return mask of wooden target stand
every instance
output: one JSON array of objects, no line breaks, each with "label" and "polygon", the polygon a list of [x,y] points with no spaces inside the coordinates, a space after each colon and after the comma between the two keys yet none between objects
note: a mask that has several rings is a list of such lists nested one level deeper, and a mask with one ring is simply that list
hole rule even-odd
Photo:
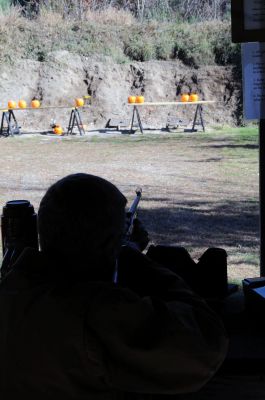
[{"label": "wooden target stand", "polygon": [[[77,128],[79,133],[81,136],[85,134],[84,126],[83,125],[81,115],[77,106],[73,108],[68,106],[46,106],[37,108],[28,107],[24,108],[4,109],[0,109],[2,112],[1,124],[0,129],[0,136],[7,137],[21,134],[20,127],[15,116],[14,111],[33,110],[33,111],[37,110],[58,109],[71,109],[71,112],[68,125],[67,132],[63,135],[75,135],[74,129]],[[89,108],[88,106],[84,106],[81,108]]]},{"label": "wooden target stand", "polygon": [[[208,101],[186,102],[180,102],[174,101],[176,102],[156,102],[132,103],[127,105],[133,106],[133,110],[131,122],[131,132],[133,132],[133,127],[137,125],[135,125],[135,119],[142,134],[144,133],[143,125],[141,119],[139,109],[141,107],[146,107],[150,106],[154,107],[161,106],[190,106],[195,105],[196,107],[193,120],[191,129],[189,129],[189,132],[197,132],[196,126],[200,126],[205,133],[205,125],[203,117],[203,110],[202,105],[212,104],[216,101]],[[167,128],[168,130],[170,125],[178,126],[181,121],[175,117],[170,117],[170,123],[167,124]],[[187,129],[184,130],[187,131]]]}]

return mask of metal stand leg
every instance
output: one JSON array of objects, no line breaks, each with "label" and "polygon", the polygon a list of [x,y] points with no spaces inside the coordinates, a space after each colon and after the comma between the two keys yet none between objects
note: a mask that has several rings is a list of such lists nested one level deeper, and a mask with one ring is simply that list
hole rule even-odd
[{"label": "metal stand leg", "polygon": [[[12,136],[15,134],[20,134],[20,127],[19,127],[13,111],[14,110],[5,110],[7,111],[3,111],[2,115],[0,131],[0,136],[4,136],[6,137],[10,135]],[[6,121],[6,125],[5,127],[5,123]]]},{"label": "metal stand leg", "polygon": [[5,116],[5,112],[3,112],[2,115],[1,121],[0,136],[9,136],[9,134],[7,130],[7,129],[4,128],[4,122]]},{"label": "metal stand leg", "polygon": [[203,132],[205,132],[205,126],[202,113],[202,105],[200,105],[199,110],[200,117],[201,125],[203,129]]},{"label": "metal stand leg", "polygon": [[142,123],[140,117],[139,111],[136,106],[136,112],[137,116],[138,124],[140,128],[141,133],[143,134],[143,128]]},{"label": "metal stand leg", "polygon": [[192,131],[195,131],[195,126],[197,123],[198,115],[199,113],[199,117],[200,121],[198,125],[201,125],[203,129],[203,132],[205,132],[205,126],[202,114],[202,107],[199,103],[199,105],[197,105],[194,118],[192,127]]},{"label": "metal stand leg", "polygon": [[143,128],[140,116],[139,111],[137,107],[138,106],[134,106],[133,108],[133,112],[132,116],[131,125],[130,131],[133,132],[133,129],[135,116],[135,114],[137,119],[138,125],[139,127],[142,134],[143,134]]},{"label": "metal stand leg", "polygon": [[85,133],[83,126],[82,119],[81,121],[81,116],[78,109],[76,107],[75,112],[76,124],[78,128],[80,135],[84,135]]},{"label": "metal stand leg", "polygon": [[[10,131],[11,135],[16,134],[20,134],[20,127],[19,127],[15,116],[13,110],[9,110],[9,121]],[[13,121],[13,126],[12,124]]]},{"label": "metal stand leg", "polygon": [[131,123],[131,127],[130,130],[132,134],[133,131],[134,120],[135,116],[136,108],[134,105],[133,110],[133,111]]},{"label": "metal stand leg", "polygon": [[72,135],[74,127],[77,127],[80,135],[84,135],[85,133],[83,126],[83,125],[79,111],[77,108],[73,108],[71,112],[67,133],[65,134],[70,135],[68,134]]},{"label": "metal stand leg", "polygon": [[72,109],[70,116],[68,127],[66,135],[71,134],[72,134],[73,126],[73,111]]}]

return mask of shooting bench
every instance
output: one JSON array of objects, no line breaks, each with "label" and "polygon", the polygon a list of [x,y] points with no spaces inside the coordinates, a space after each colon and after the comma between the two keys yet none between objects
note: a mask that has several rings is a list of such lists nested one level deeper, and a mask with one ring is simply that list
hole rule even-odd
[{"label": "shooting bench", "polygon": [[[143,125],[141,119],[139,109],[145,107],[173,106],[193,107],[193,109],[195,105],[194,118],[193,116],[192,128],[188,130],[191,132],[197,132],[196,126],[201,126],[203,131],[205,132],[205,124],[203,118],[203,105],[213,104],[216,101],[208,101],[186,102],[182,102],[176,101],[174,102],[153,102],[135,103],[127,104],[131,107],[133,107],[133,111],[131,121],[131,132],[133,132],[133,128],[135,120],[136,119],[141,132],[144,133]],[[186,127],[189,123],[183,121],[175,116],[170,116],[165,127],[169,130],[173,127],[177,128],[177,127],[185,125]]]},{"label": "shooting bench", "polygon": [[[68,125],[67,132],[63,135],[73,135],[73,129],[76,127],[78,130],[80,135],[84,135],[85,133],[81,117],[79,110],[79,107],[61,106],[42,106],[37,108],[29,107],[24,108],[4,109],[0,109],[2,111],[2,115],[0,129],[0,136],[12,136],[15,134],[20,134],[20,128],[14,113],[14,111],[37,111],[55,109],[70,109],[71,111],[70,117]],[[82,106],[82,108],[89,108],[89,106]]]}]

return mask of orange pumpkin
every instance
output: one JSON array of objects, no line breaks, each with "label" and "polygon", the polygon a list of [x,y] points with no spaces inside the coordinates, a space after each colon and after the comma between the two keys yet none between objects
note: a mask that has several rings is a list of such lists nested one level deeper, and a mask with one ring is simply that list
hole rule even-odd
[{"label": "orange pumpkin", "polygon": [[36,99],[35,99],[31,101],[31,107],[34,108],[39,108],[40,106],[40,101]]},{"label": "orange pumpkin", "polygon": [[83,107],[84,105],[84,99],[82,98],[76,98],[75,101],[75,106],[78,107]]},{"label": "orange pumpkin", "polygon": [[13,109],[17,107],[17,105],[15,101],[11,100],[9,100],[8,103],[8,109]]},{"label": "orange pumpkin", "polygon": [[27,104],[25,100],[19,100],[18,104],[19,108],[23,109],[27,107]]},{"label": "orange pumpkin", "polygon": [[187,94],[182,94],[181,97],[181,102],[188,102],[189,101],[189,97],[191,97]]},{"label": "orange pumpkin", "polygon": [[136,103],[144,103],[145,99],[144,100],[144,96],[136,96]]},{"label": "orange pumpkin", "polygon": [[189,97],[189,101],[192,102],[197,102],[198,100],[198,95],[194,93],[192,93]]},{"label": "orange pumpkin", "polygon": [[128,103],[131,103],[129,104],[134,103],[136,102],[136,96],[129,96],[128,99]]},{"label": "orange pumpkin", "polygon": [[53,132],[58,135],[62,135],[63,131],[63,129],[60,125],[56,125],[53,129]]}]

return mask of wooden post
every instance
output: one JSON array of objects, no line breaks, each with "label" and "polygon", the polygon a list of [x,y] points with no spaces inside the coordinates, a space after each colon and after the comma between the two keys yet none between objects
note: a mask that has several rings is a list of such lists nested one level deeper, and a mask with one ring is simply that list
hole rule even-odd
[{"label": "wooden post", "polygon": [[259,178],[260,190],[259,188],[260,200],[260,275],[264,277],[265,275],[265,119],[260,120],[259,137],[259,159],[260,163],[259,172],[260,173]]}]

